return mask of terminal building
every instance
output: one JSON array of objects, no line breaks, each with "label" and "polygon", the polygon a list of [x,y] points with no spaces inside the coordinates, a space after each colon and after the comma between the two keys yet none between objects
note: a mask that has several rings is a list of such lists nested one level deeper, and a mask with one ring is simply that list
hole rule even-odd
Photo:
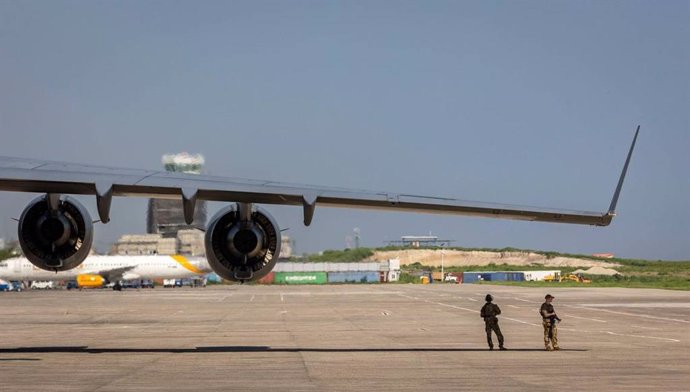
[{"label": "terminal building", "polygon": [[426,247],[440,247],[449,246],[453,240],[446,240],[440,239],[436,236],[429,235],[425,236],[411,235],[401,236],[401,240],[387,241],[388,245],[393,246],[399,246],[415,248]]}]

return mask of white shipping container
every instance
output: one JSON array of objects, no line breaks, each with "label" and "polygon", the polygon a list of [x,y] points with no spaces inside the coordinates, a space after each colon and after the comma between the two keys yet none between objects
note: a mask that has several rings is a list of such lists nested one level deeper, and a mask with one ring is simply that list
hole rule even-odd
[{"label": "white shipping container", "polygon": [[400,259],[389,259],[388,262],[389,266],[389,270],[393,271],[396,270],[400,270]]},{"label": "white shipping container", "polygon": [[540,271],[520,271],[524,273],[525,281],[544,281],[545,277],[550,275],[555,276],[556,274],[560,274],[561,270],[542,270]]}]

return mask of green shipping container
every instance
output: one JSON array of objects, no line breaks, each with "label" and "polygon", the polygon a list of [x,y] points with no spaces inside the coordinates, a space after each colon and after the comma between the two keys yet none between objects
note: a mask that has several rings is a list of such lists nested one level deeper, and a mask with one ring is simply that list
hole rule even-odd
[{"label": "green shipping container", "polygon": [[327,272],[276,272],[274,278],[274,284],[327,284]]}]

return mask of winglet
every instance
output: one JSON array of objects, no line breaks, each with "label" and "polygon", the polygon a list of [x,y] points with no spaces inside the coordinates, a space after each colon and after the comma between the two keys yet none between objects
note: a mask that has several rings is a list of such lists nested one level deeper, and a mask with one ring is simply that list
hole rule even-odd
[{"label": "winglet", "polygon": [[615,215],[615,210],[622,187],[628,168],[638,135],[639,134],[640,126],[638,125],[637,129],[634,136],[629,152],[620,176],[618,184],[613,196],[607,215],[611,216]]}]

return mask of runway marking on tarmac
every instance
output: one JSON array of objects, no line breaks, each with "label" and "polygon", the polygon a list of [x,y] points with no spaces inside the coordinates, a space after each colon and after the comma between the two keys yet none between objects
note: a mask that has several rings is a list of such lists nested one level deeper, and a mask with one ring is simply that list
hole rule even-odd
[{"label": "runway marking on tarmac", "polygon": [[518,301],[526,302],[531,303],[539,303],[537,302],[528,300],[516,297],[514,297],[512,298]]},{"label": "runway marking on tarmac", "polygon": [[230,297],[234,295],[234,293],[230,293],[230,294],[224,296],[217,300],[217,302],[222,302]]},{"label": "runway marking on tarmac", "polygon": [[[437,302],[425,299],[421,300],[428,303],[435,304],[441,306],[462,310],[474,313],[478,313],[477,309],[470,309],[454,305]],[[501,318],[524,324],[539,327],[540,325],[535,324],[516,319],[511,318],[507,317],[503,317]],[[419,299],[417,298],[408,296],[401,294],[399,295],[408,298]]]},{"label": "runway marking on tarmac", "polygon": [[255,295],[252,295],[250,299],[250,303],[251,301],[252,303],[255,298]]},{"label": "runway marking on tarmac", "polygon": [[655,339],[660,340],[672,342],[680,342],[680,340],[676,339],[658,337],[639,335],[623,334],[611,332],[612,331],[607,331],[605,332],[611,335],[623,336],[639,338]]},{"label": "runway marking on tarmac", "polygon": [[281,292],[280,297],[281,302],[284,302],[284,294],[282,293]]},{"label": "runway marking on tarmac", "polygon": [[690,324],[690,321],[681,319],[675,319],[671,318],[659,317],[643,314],[639,314],[623,312],[614,311],[605,309],[594,308],[586,306],[565,305],[571,307],[603,312],[638,317],[651,319],[663,321],[670,321]]},{"label": "runway marking on tarmac", "polygon": [[515,305],[508,304],[507,306],[514,308],[520,309],[519,308],[519,307]]},{"label": "runway marking on tarmac", "polygon": [[[343,291],[319,292],[313,292],[308,291],[304,292],[293,292],[281,293],[285,296],[333,296],[356,295],[396,295],[402,293],[399,291],[355,291],[351,292]],[[269,296],[275,294],[267,294],[259,293],[258,295],[262,295]]]},{"label": "runway marking on tarmac", "polygon": [[[425,302],[426,302],[443,306],[449,307],[466,311],[470,312],[477,313],[477,310],[469,309],[454,305],[446,304],[435,302],[428,300],[421,300]],[[400,296],[411,299],[420,300],[419,298],[405,295],[403,294],[397,294]]]},{"label": "runway marking on tarmac", "polygon": [[636,325],[631,325],[631,327],[635,327],[644,329],[653,330],[661,330],[661,328],[648,327],[644,326]]},{"label": "runway marking on tarmac", "polygon": [[570,318],[580,319],[587,320],[595,321],[596,322],[607,323],[607,321],[603,320],[590,318],[575,316],[571,314],[565,314],[565,317]]},{"label": "runway marking on tarmac", "polygon": [[472,298],[468,297],[467,299],[474,302],[476,302],[479,300]]},{"label": "runway marking on tarmac", "polygon": [[[626,337],[643,338],[660,340],[670,342],[680,342],[680,340],[675,339],[650,336],[638,335],[621,334],[608,331],[591,331],[572,328],[561,328],[559,329],[589,334],[595,332]],[[425,302],[442,306],[466,311],[474,313],[477,313],[477,310],[462,307],[454,305],[437,302],[426,299],[420,299],[402,294],[398,295],[407,298],[420,300]],[[502,319],[513,321],[519,323],[536,327],[542,327],[542,325],[528,322],[521,320],[503,316]]]},{"label": "runway marking on tarmac", "polygon": [[[463,310],[468,312],[477,313],[477,309],[470,309],[464,308],[460,306],[445,304],[441,302],[435,302],[426,299],[422,301],[432,304],[443,306],[450,308],[458,309]],[[514,321],[517,323],[529,325],[536,327],[540,327],[540,325],[516,319],[509,317],[505,317],[505,316],[501,318],[512,321]],[[467,298],[470,299],[472,298]]]},{"label": "runway marking on tarmac", "polygon": [[516,319],[503,316],[501,318],[524,324],[533,326],[538,327],[542,326],[541,325],[528,322],[517,319]]}]

